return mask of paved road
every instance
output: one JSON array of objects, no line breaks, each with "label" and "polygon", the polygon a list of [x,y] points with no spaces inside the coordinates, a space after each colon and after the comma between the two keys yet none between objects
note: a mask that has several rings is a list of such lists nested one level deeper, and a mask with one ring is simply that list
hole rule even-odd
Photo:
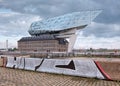
[{"label": "paved road", "polygon": [[15,69],[4,68],[0,67],[0,86],[120,86],[120,82],[114,81],[109,81],[94,79],[83,78],[79,77],[69,76],[60,75],[45,73],[36,72],[28,71],[21,70]]}]

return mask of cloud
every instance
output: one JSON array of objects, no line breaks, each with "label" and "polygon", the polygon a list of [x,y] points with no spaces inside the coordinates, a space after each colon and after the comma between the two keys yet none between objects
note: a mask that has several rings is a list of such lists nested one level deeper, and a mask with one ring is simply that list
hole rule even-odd
[{"label": "cloud", "polygon": [[20,1],[16,0],[12,0],[12,4],[10,0],[4,0],[0,5],[1,8],[11,9],[13,11],[23,13],[29,14],[33,14],[41,16],[42,18],[46,18],[51,17],[62,15],[67,13],[76,12],[74,11],[88,10],[103,9],[103,11],[100,15],[95,21],[99,23],[111,23],[109,24],[116,23],[120,23],[120,16],[119,18],[120,13],[119,8],[120,10],[120,0],[115,0],[117,1],[111,0],[90,0],[92,1],[86,0],[75,0],[77,1],[71,0],[50,0],[52,1],[44,0],[23,0],[25,1],[19,0]]},{"label": "cloud", "polygon": [[24,14],[13,12],[9,12],[5,11],[7,12],[3,11],[5,12],[0,13],[1,18],[0,19],[0,44],[1,44],[0,48],[5,48],[5,41],[8,40],[9,42],[9,47],[17,47],[17,42],[20,38],[24,36],[28,36],[29,34],[28,35],[28,30],[30,26],[30,25],[33,21],[37,21],[42,19],[38,16],[29,14]]},{"label": "cloud", "polygon": [[0,35],[0,48],[6,48],[6,40],[8,40],[8,47],[11,48],[17,47],[17,42],[21,37],[22,36],[10,37],[12,36],[7,37],[2,35]]},{"label": "cloud", "polygon": [[0,41],[0,46],[1,44],[0,48],[5,48],[5,43],[1,42]]},{"label": "cloud", "polygon": [[42,19],[38,16],[31,15],[25,14],[16,13],[12,12],[12,13],[7,14],[9,13],[1,13],[0,16],[1,16],[0,21],[0,35],[7,36],[20,36],[18,35],[23,36],[28,35],[28,32],[27,32],[29,28],[31,23],[34,21],[36,21]]},{"label": "cloud", "polygon": [[94,2],[96,2],[99,6],[102,10],[103,8],[103,11],[101,15],[97,18],[97,22],[102,23],[107,23],[112,24],[115,23],[113,24],[120,23],[120,16],[119,18],[120,14],[120,10],[119,12],[120,6],[120,0],[115,0],[117,1],[113,0],[94,0]]},{"label": "cloud", "polygon": [[11,1],[7,0],[3,0],[5,1],[2,4],[1,2],[1,7],[6,8],[8,8],[16,12],[26,13],[31,14],[35,14],[39,15],[44,18],[52,17],[65,14],[65,13],[69,13],[82,10],[87,10],[91,9],[98,8],[97,3],[92,1],[91,2],[88,0],[75,0],[77,1],[69,0],[50,0],[52,1],[44,0],[45,1],[41,0],[27,0],[21,1],[23,0],[19,1],[13,0],[12,4]]},{"label": "cloud", "polygon": [[83,36],[80,36],[78,37],[74,47],[76,49],[82,49],[95,48],[95,49],[102,48],[115,49],[120,49],[120,45],[119,47],[120,42],[120,38],[119,37],[105,38],[103,37],[99,38],[92,35],[91,35],[87,37]]},{"label": "cloud", "polygon": [[103,37],[107,38],[116,37],[120,37],[120,32],[119,34],[120,30],[120,25],[116,24],[108,24],[100,23],[92,22],[88,27],[82,30],[81,30],[84,36],[88,36],[93,35],[97,37]]},{"label": "cloud", "polygon": [[92,22],[89,26],[85,28],[80,30],[78,34],[78,39],[77,37],[76,43],[74,47],[74,48],[78,49],[80,48],[85,49],[89,48],[93,47],[91,48],[97,48],[95,49],[100,48],[107,48],[112,49],[110,48],[115,49],[120,49],[120,32],[119,34],[120,30],[120,25],[116,24],[108,24],[100,23]]}]

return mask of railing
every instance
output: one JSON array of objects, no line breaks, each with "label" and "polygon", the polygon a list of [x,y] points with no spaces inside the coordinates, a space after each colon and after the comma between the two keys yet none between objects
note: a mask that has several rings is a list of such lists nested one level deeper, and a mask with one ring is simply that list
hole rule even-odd
[{"label": "railing", "polygon": [[64,52],[1,52],[1,55],[6,55],[19,56],[30,55],[30,57],[35,57],[50,58],[62,58],[77,57],[116,57],[120,58],[120,52],[114,53],[116,52],[74,52],[70,53]]}]

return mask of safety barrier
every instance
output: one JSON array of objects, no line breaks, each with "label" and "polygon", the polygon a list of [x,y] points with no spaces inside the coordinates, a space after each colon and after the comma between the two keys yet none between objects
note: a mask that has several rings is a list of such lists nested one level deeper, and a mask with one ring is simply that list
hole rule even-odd
[{"label": "safety barrier", "polygon": [[41,63],[42,59],[38,58],[25,58],[25,69],[28,70],[37,70],[37,69]]},{"label": "safety barrier", "polygon": [[93,60],[79,60],[81,59],[77,60],[65,59],[45,59],[45,60],[41,66],[37,71],[47,72],[51,73],[55,73],[69,75],[79,76],[86,77],[92,77],[101,79],[105,79],[104,77],[99,70],[95,64]]},{"label": "safety barrier", "polygon": [[9,57],[11,56],[7,57],[7,63],[6,67],[15,68],[19,68],[19,67],[21,64],[21,57]]},{"label": "safety barrier", "polygon": [[87,77],[103,79],[112,80],[120,80],[120,66],[119,68],[120,62],[117,62],[113,61],[107,62],[89,59],[50,59],[34,58],[17,57],[12,57],[8,56],[6,59],[6,57],[2,57],[2,59],[0,56],[0,66],[3,66],[11,68],[15,68],[27,70],[31,70],[41,72],[55,73],[60,74],[69,75],[78,76]]}]

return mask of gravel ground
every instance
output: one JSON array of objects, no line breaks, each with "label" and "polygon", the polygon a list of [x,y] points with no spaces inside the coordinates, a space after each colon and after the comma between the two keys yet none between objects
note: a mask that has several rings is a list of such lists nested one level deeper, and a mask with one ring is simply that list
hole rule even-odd
[{"label": "gravel ground", "polygon": [[71,76],[59,75],[55,74],[43,73],[30,71],[26,71],[17,69],[12,69],[0,67],[0,86],[120,86],[120,82],[116,81],[110,81],[102,80],[87,78],[77,77]]}]

